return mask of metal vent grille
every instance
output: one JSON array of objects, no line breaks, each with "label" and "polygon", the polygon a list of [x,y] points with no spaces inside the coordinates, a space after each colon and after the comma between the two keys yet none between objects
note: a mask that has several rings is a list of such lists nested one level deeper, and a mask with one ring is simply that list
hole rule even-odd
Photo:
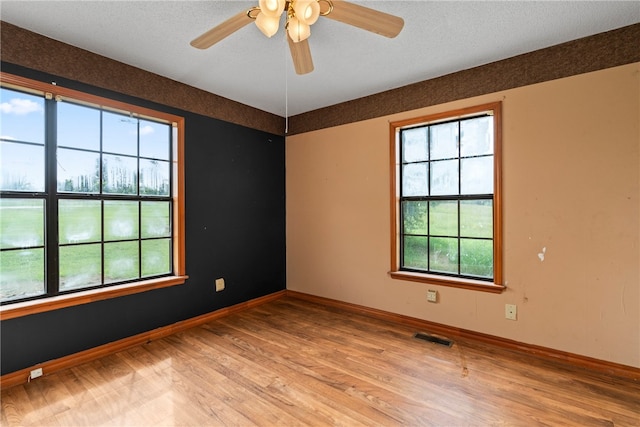
[{"label": "metal vent grille", "polygon": [[453,341],[447,339],[434,336],[424,333],[415,333],[413,338],[426,341],[445,346],[450,347],[453,345]]}]

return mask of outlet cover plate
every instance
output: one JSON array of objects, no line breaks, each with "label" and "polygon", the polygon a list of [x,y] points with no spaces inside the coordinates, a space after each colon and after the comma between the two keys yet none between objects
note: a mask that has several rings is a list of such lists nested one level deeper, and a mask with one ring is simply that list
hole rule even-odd
[{"label": "outlet cover plate", "polygon": [[216,292],[219,292],[225,289],[225,282],[223,278],[217,278],[215,282],[215,286]]},{"label": "outlet cover plate", "polygon": [[43,370],[42,368],[38,368],[30,371],[30,375],[29,380],[34,379],[42,376],[43,374]]},{"label": "outlet cover plate", "polygon": [[511,320],[517,320],[517,306],[514,304],[505,304],[505,318]]},{"label": "outlet cover plate", "polygon": [[437,291],[435,290],[428,290],[427,293],[427,301],[429,302],[436,303],[437,301]]}]

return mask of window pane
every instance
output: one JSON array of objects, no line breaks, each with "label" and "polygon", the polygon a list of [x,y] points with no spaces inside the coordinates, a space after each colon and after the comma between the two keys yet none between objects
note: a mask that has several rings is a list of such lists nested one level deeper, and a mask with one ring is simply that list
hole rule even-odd
[{"label": "window pane", "polygon": [[423,201],[405,201],[403,204],[403,211],[404,233],[409,234],[418,234],[427,235],[427,202]]},{"label": "window pane", "polygon": [[449,160],[447,161],[439,161],[431,163],[432,170],[431,181],[431,195],[455,195],[459,194],[458,185],[458,160]]},{"label": "window pane", "polygon": [[156,195],[169,196],[170,167],[170,163],[165,161],[140,159],[140,194],[151,195]]},{"label": "window pane", "polygon": [[159,239],[155,240],[142,241],[142,277],[171,273],[170,260],[171,254],[170,249],[171,239]]},{"label": "window pane", "polygon": [[408,268],[412,268],[426,270],[427,268],[427,255],[428,239],[427,237],[405,236],[403,242],[404,243],[403,250],[403,267]]},{"label": "window pane", "polygon": [[72,147],[98,151],[100,148],[100,111],[94,108],[84,106],[65,102],[57,102],[57,141],[58,147]]},{"label": "window pane", "polygon": [[90,242],[97,242],[101,240],[101,202],[94,200],[75,200],[61,199],[58,206],[59,216],[59,240],[61,244],[70,244]]},{"label": "window pane", "polygon": [[143,238],[162,237],[169,237],[171,232],[170,219],[170,202],[142,202],[142,209],[141,216],[142,228],[141,233]]},{"label": "window pane", "polygon": [[105,283],[110,283],[139,278],[139,249],[138,241],[131,242],[106,243],[104,246],[105,256]]},{"label": "window pane", "polygon": [[493,194],[493,156],[485,156],[487,157],[470,158],[461,160],[461,181],[462,179],[461,190],[462,194]]},{"label": "window pane", "polygon": [[103,151],[117,154],[138,155],[138,150],[137,146],[138,140],[138,120],[124,115],[103,111],[103,126],[102,130],[103,140]]},{"label": "window pane", "polygon": [[45,122],[44,105],[45,101],[43,97],[2,88],[0,91],[0,138],[7,140],[12,140],[44,144],[45,130]]},{"label": "window pane", "polygon": [[145,157],[164,160],[169,160],[171,143],[170,137],[171,133],[171,126],[167,124],[159,123],[151,121],[140,120],[140,128],[139,132],[140,138],[140,156]]},{"label": "window pane", "polygon": [[57,192],[99,193],[100,159],[99,153],[81,151],[61,148],[57,150]]},{"label": "window pane", "polygon": [[460,243],[461,249],[461,274],[483,277],[489,278],[493,276],[493,245],[491,240],[461,239]]},{"label": "window pane", "polygon": [[488,114],[484,106],[471,108],[461,117],[459,112],[452,112],[448,118],[440,115],[417,119],[414,123],[404,121],[397,129],[396,149],[400,150],[403,166],[399,171],[399,200],[395,214],[400,217],[400,230],[393,229],[394,238],[399,238],[401,261],[396,259],[398,252],[393,244],[392,260],[406,270],[422,270],[426,273],[485,280],[493,278],[493,256],[494,234],[501,233],[500,224],[494,224],[494,183],[495,165],[498,159],[494,152],[501,153],[494,145],[499,147],[499,134],[494,134],[494,125],[498,124],[500,115]]},{"label": "window pane", "polygon": [[104,240],[127,240],[139,238],[138,226],[139,222],[139,203],[136,201],[104,201]]},{"label": "window pane", "polygon": [[493,238],[493,202],[490,200],[466,200],[460,202],[460,232],[462,237],[476,237]]},{"label": "window pane", "polygon": [[484,116],[466,120],[461,122],[461,156],[476,156],[480,155],[493,154],[493,117],[489,116]]},{"label": "window pane", "polygon": [[44,192],[44,170],[45,165],[44,158],[44,146],[32,145],[2,141],[0,144],[0,166],[1,170],[0,179],[0,190],[13,191],[25,191]]},{"label": "window pane", "polygon": [[[24,89],[0,88],[0,254],[0,301],[16,302],[126,282],[140,282],[143,273],[146,278],[171,275],[175,266],[182,275],[183,266],[175,264],[174,244],[184,245],[183,239],[174,239],[173,196],[182,204],[181,186],[176,186],[173,174],[182,159],[174,157],[180,152],[182,121],[179,117],[132,106],[88,94],[77,92],[73,99],[54,99],[36,82],[24,78]],[[143,120],[137,114],[145,110]]]},{"label": "window pane", "polygon": [[458,201],[429,201],[430,229],[429,235],[435,236],[458,236]]},{"label": "window pane", "polygon": [[403,172],[402,181],[402,196],[423,196],[428,194],[428,163],[417,163],[415,164],[409,164],[402,167]]},{"label": "window pane", "polygon": [[430,148],[431,160],[454,158],[458,156],[458,147],[457,143],[458,139],[458,123],[456,122],[430,126],[430,134],[431,138],[430,143]]},{"label": "window pane", "polygon": [[11,248],[27,248],[44,245],[44,200],[38,199],[0,199],[0,248],[4,249]]},{"label": "window pane", "polygon": [[137,159],[131,157],[108,155],[103,155],[103,192],[115,194],[137,194],[137,176]]},{"label": "window pane", "polygon": [[438,272],[458,274],[458,239],[454,238],[434,238],[429,238],[429,256],[430,270]]},{"label": "window pane", "polygon": [[428,160],[427,129],[426,127],[421,127],[402,131],[402,147],[403,159],[402,158],[403,163],[424,161]]},{"label": "window pane", "polygon": [[90,244],[88,245],[83,245],[63,246],[59,248],[60,287],[61,291],[97,286],[101,284],[101,244]]},{"label": "window pane", "polygon": [[28,250],[20,250],[4,251],[0,252],[0,300],[5,301],[19,299],[44,294],[45,290],[44,267],[44,249],[30,249]]}]

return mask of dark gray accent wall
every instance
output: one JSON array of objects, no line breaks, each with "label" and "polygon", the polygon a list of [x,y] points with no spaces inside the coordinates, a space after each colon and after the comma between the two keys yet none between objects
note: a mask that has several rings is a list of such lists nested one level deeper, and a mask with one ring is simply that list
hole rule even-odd
[{"label": "dark gray accent wall", "polygon": [[[185,117],[185,167],[186,271],[189,277],[185,284],[7,320],[0,322],[0,354],[1,374],[5,374],[121,339],[285,289],[285,158],[284,137],[97,88],[3,62],[1,71],[43,81],[55,80],[58,85],[178,115]],[[225,279],[227,289],[216,294],[214,280],[220,277]]]}]

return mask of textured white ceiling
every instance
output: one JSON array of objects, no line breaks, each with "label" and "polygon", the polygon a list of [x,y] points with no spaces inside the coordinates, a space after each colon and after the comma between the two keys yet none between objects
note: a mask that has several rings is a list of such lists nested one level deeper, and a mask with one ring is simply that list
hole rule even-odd
[{"label": "textured white ceiling", "polygon": [[353,1],[359,4],[399,16],[405,20],[405,27],[398,37],[389,39],[322,17],[313,27],[309,41],[316,69],[309,75],[295,75],[282,29],[271,39],[265,38],[252,23],[207,50],[198,50],[188,45],[192,39],[240,11],[256,5],[258,1],[1,1],[0,5],[0,19],[49,37],[281,116],[293,115],[495,61],[594,34],[640,22],[640,1]]}]

